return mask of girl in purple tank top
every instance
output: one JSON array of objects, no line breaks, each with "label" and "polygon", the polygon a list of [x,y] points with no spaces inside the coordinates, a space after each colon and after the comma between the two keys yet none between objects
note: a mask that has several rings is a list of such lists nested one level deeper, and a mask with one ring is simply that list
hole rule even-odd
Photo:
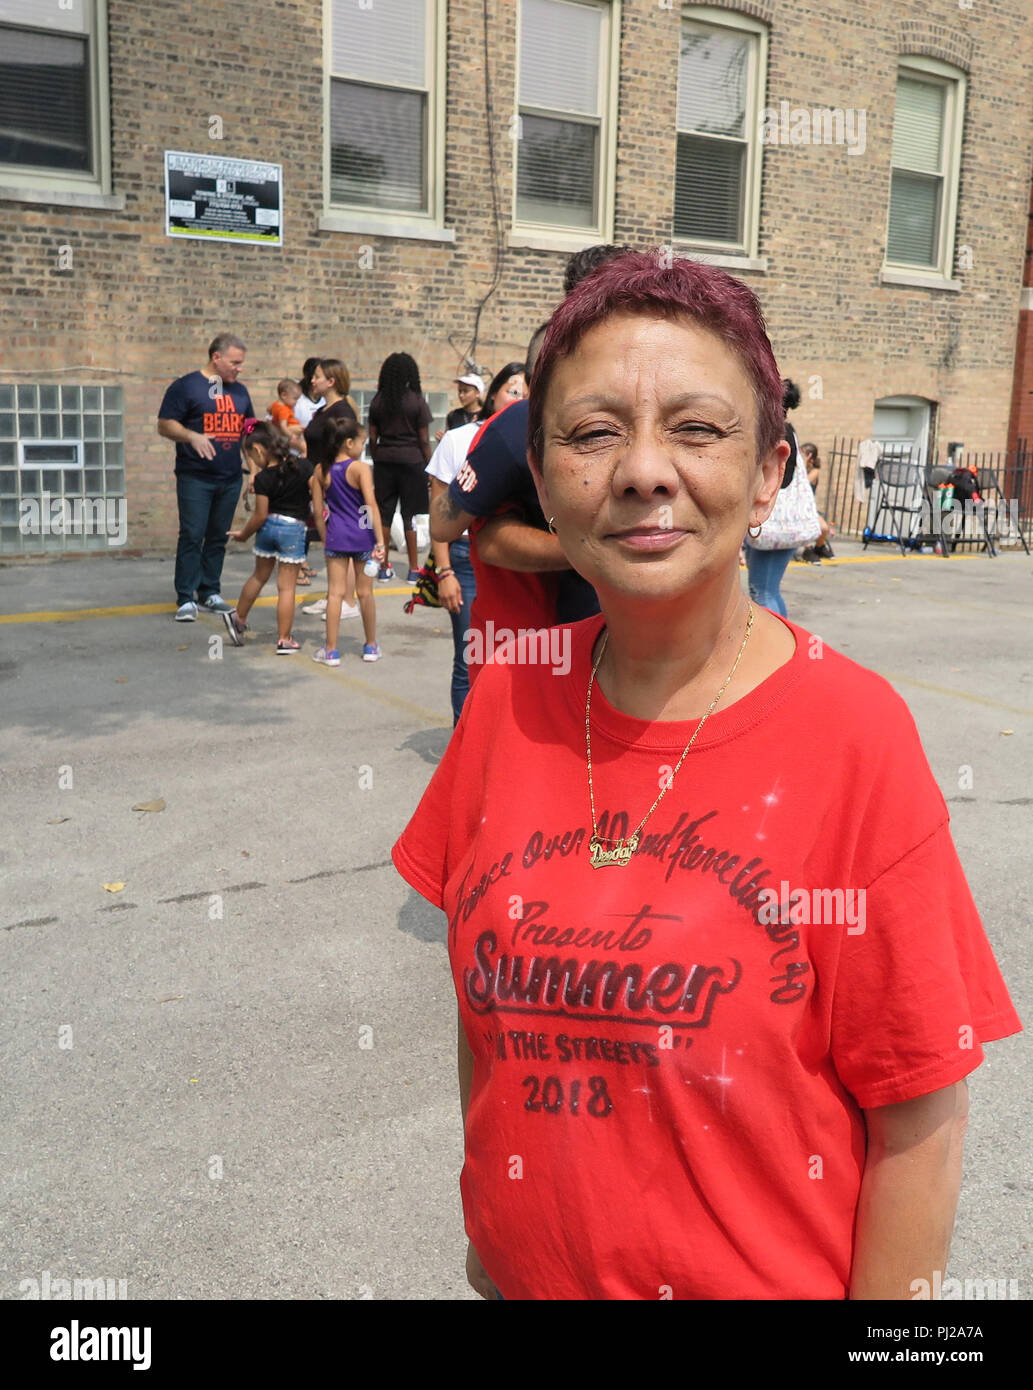
[{"label": "girl in purple tank top", "polygon": [[371,468],[360,459],[365,433],[361,425],[350,419],[333,419],[326,423],[322,439],[324,461],[315,468],[312,481],[313,511],[324,547],[328,580],[325,645],[315,653],[314,660],[331,667],[341,664],[337,643],[349,561],[354,561],[356,594],[364,628],[363,661],[376,661],[382,656],[376,641],[376,619],[371,576],[363,571],[366,563],[375,560],[374,574],[386,555],[380,512],[376,504]]}]

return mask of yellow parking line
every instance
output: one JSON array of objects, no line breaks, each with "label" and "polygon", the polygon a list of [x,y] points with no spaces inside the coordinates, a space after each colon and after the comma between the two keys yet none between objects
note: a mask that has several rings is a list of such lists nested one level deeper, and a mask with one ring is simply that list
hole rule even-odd
[{"label": "yellow parking line", "polygon": [[[303,669],[310,674],[317,674],[331,679],[382,704],[399,710],[433,727],[441,727],[448,724],[451,714],[436,713],[422,706],[390,692],[381,690],[365,681],[347,674],[339,667],[334,668],[312,661],[311,656],[299,651],[285,661],[301,660]],[[251,647],[260,657],[279,657],[274,646]],[[342,663],[349,658],[342,657]]]},{"label": "yellow parking line", "polygon": [[1008,713],[1033,718],[1033,709],[1013,706],[968,692],[941,686],[889,671],[879,670],[879,674],[889,681],[909,684],[927,691],[1001,710]]},{"label": "yellow parking line", "polygon": [[[29,623],[50,623],[71,622],[127,616],[174,614],[178,605],[174,603],[128,605],[60,611],[44,611],[15,614],[0,615],[0,624]],[[411,595],[414,591],[410,586],[385,588],[374,590],[374,596]],[[276,607],[277,595],[259,597],[254,607]],[[307,593],[295,595],[295,605],[306,605],[316,600],[314,595]]]}]

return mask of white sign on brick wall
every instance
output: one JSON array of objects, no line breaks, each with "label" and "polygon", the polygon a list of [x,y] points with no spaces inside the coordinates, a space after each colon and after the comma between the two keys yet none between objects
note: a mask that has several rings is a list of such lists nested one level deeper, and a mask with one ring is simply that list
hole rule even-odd
[{"label": "white sign on brick wall", "polygon": [[282,245],[282,165],[215,156],[165,151],[165,172],[166,234],[171,237]]}]

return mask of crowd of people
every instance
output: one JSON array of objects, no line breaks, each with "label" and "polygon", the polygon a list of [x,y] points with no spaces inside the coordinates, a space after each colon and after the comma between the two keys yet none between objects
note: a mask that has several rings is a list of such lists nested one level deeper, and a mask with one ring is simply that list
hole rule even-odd
[{"label": "crowd of people", "polygon": [[[527,459],[528,386],[548,323],[532,334],[524,360],[507,362],[487,385],[482,375],[470,371],[454,378],[458,403],[431,442],[432,413],[422,388],[419,366],[407,352],[392,353],[383,361],[365,423],[352,396],[350,371],[340,358],[307,358],[297,379],[285,376],[261,419],[238,378],[247,350],[241,339],[222,333],[210,343],[207,365],[171,384],[159,412],[159,432],[175,441],[180,527],[176,569],[177,621],[192,621],[200,607],[223,616],[231,642],[243,646],[254,601],[277,572],[277,653],[288,655],[302,650],[293,630],[298,588],[311,587],[316,571],[308,564],[312,542],[323,543],[328,593],[300,611],[326,620],[326,637],[312,659],[338,667],[341,622],[362,619],[364,661],[380,659],[372,585],[397,579],[391,556],[391,522],[400,511],[406,583],[415,587],[430,573],[436,600],[449,615],[453,636],[452,721],[457,723],[470,688],[493,644],[470,639],[575,622],[599,612],[597,594],[571,563],[543,512]],[[755,533],[744,536],[741,556],[753,600],[784,614],[780,580],[792,556],[816,562],[831,555],[828,526],[812,502],[821,464],[815,445],[800,446],[788,421],[784,424],[791,452],[775,509]],[[234,604],[221,597],[220,580],[227,539],[242,543],[254,538],[255,567]],[[564,294],[628,247],[601,244],[569,257]],[[414,518],[430,512],[431,554],[421,557]],[[242,472],[247,523],[231,529]],[[787,411],[799,404],[799,390],[786,380],[783,404]]]}]

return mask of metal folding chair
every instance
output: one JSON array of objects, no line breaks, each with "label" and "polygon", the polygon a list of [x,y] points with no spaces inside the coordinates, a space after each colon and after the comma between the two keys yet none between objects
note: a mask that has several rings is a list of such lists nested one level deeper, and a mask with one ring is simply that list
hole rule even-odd
[{"label": "metal folding chair", "polygon": [[[905,519],[909,522],[915,516],[921,516],[925,491],[922,466],[909,460],[882,457],[875,465],[875,481],[879,489],[879,498],[875,516],[870,528],[872,534],[879,534],[881,518],[890,517],[890,527],[885,534],[896,538],[903,554],[907,553],[904,536],[904,526],[899,523]],[[863,548],[866,549],[871,535],[865,537]],[[907,537],[911,540],[911,526],[907,525]]]},{"label": "metal folding chair", "polygon": [[[986,520],[986,505],[993,505],[999,522],[1002,508],[1008,506],[999,484],[996,471],[991,468],[980,468],[977,473],[977,483],[979,493],[983,499],[984,505],[981,511],[981,515],[986,542],[991,554],[995,554]],[[1021,524],[1021,518],[1016,517],[1016,528],[1018,536],[1027,556],[1031,554]]]}]

